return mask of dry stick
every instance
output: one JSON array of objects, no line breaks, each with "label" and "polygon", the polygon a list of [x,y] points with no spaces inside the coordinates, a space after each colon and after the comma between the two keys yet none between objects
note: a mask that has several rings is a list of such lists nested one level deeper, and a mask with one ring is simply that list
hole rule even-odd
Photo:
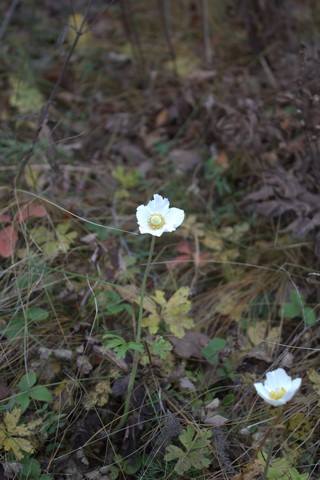
[{"label": "dry stick", "polygon": [[208,0],[202,0],[202,21],[203,35],[204,47],[205,61],[207,66],[211,66],[212,62],[212,53],[213,55],[210,39],[210,35],[209,14],[209,5]]},{"label": "dry stick", "polygon": [[40,112],[36,134],[35,135],[31,146],[29,150],[26,154],[22,161],[15,179],[15,185],[17,185],[22,175],[24,170],[29,162],[34,151],[36,145],[39,139],[39,136],[43,127],[48,119],[49,113],[49,109],[57,93],[65,74],[68,65],[74,52],[78,42],[81,36],[84,32],[84,28],[86,24],[89,13],[90,8],[92,4],[93,0],[88,0],[86,11],[79,28],[76,32],[76,36],[72,45],[66,57],[58,78],[52,90],[46,103]]},{"label": "dry stick", "polygon": [[[150,270],[152,262],[152,258],[154,250],[155,240],[155,236],[152,236],[147,264],[145,270],[142,282],[140,294],[139,313],[138,311],[137,327],[135,339],[136,344],[141,342],[142,319],[143,313],[143,306],[146,288],[146,284],[147,280]],[[135,382],[138,366],[140,355],[138,351],[134,351],[134,355],[132,369],[130,374],[128,387],[126,399],[125,398],[124,412],[119,423],[119,429],[126,423],[129,413],[130,404]]]},{"label": "dry stick", "polygon": [[174,69],[174,72],[177,76],[176,53],[172,40],[171,32],[172,32],[171,26],[170,11],[170,0],[158,0],[158,6],[162,22],[164,34],[168,49],[170,54]]},{"label": "dry stick", "polygon": [[1,41],[4,37],[9,24],[10,24],[11,20],[18,5],[20,0],[13,0],[11,3],[11,4],[4,17],[2,24],[0,28],[0,39]]}]

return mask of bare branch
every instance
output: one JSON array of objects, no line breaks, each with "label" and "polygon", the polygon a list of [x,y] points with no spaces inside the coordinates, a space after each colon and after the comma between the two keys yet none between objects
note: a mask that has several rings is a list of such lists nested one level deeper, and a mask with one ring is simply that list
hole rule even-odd
[{"label": "bare branch", "polygon": [[76,31],[76,36],[66,57],[64,63],[57,80],[51,92],[47,101],[43,107],[40,113],[38,121],[37,130],[32,143],[31,147],[22,160],[22,161],[15,179],[15,183],[16,185],[19,181],[23,172],[31,158],[43,127],[47,122],[49,114],[49,110],[51,105],[52,104],[61,84],[65,74],[66,70],[77,45],[79,40],[81,36],[85,30],[89,13],[93,0],[89,0],[87,4],[86,11],[83,17],[80,27]]},{"label": "bare branch", "polygon": [[11,4],[5,15],[0,28],[0,39],[1,41],[4,37],[9,24],[10,24],[11,20],[18,5],[20,0],[13,0],[11,3]]}]

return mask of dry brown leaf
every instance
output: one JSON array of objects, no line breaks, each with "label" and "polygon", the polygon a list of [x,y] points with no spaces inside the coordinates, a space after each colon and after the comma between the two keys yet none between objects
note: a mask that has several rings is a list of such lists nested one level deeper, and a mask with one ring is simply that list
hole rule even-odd
[{"label": "dry brown leaf", "polygon": [[12,225],[10,225],[0,230],[0,257],[7,258],[8,258],[13,255],[18,238],[18,235],[15,229]]}]

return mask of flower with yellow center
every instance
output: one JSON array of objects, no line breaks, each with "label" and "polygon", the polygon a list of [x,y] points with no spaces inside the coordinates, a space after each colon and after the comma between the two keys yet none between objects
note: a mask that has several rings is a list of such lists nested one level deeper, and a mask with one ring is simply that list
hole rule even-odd
[{"label": "flower with yellow center", "polygon": [[254,386],[259,396],[265,400],[268,403],[274,406],[278,406],[283,405],[292,399],[295,394],[301,385],[301,378],[292,379],[282,368],[279,368],[266,374],[266,380],[262,383],[255,383]]},{"label": "flower with yellow center", "polygon": [[157,194],[154,194],[153,199],[146,205],[140,205],[137,209],[136,215],[140,233],[144,234],[148,233],[152,235],[160,237],[165,232],[172,232],[181,225],[184,219],[184,211],[177,208],[169,208],[169,200]]}]

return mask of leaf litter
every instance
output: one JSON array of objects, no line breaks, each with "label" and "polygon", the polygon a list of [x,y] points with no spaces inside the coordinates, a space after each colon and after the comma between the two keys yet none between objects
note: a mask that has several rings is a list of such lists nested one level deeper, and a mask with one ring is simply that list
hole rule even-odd
[{"label": "leaf litter", "polygon": [[[190,478],[226,474],[235,479],[258,478],[263,473],[269,440],[257,449],[268,430],[270,411],[255,399],[252,383],[274,365],[289,368],[303,376],[303,391],[278,427],[267,478],[318,478],[316,424],[319,412],[317,345],[318,333],[318,288],[316,275],[310,283],[307,274],[317,270],[319,224],[318,203],[318,53],[309,45],[301,52],[294,32],[314,31],[317,7],[298,0],[277,5],[266,2],[209,2],[213,64],[205,68],[202,58],[207,28],[200,3],[185,1],[183,14],[173,2],[172,11],[153,11],[163,5],[103,5],[96,1],[87,18],[80,5],[71,14],[61,2],[47,1],[34,12],[39,29],[26,28],[32,19],[26,5],[20,5],[6,35],[7,47],[0,51],[3,64],[1,121],[5,138],[0,141],[0,155],[6,170],[0,170],[3,187],[0,191],[1,329],[3,384],[1,391],[2,453],[19,466],[14,476],[46,480],[69,475],[73,478]],[[159,239],[143,304],[143,341],[135,342],[142,276],[148,252],[147,239],[121,232],[135,232],[134,211],[154,190],[170,197],[186,211],[185,224],[173,235]],[[35,202],[9,189],[37,130],[37,115],[60,74],[63,56],[74,42],[81,23],[85,28],[69,64],[22,178],[23,187],[39,197]],[[120,426],[131,373],[137,357],[139,361],[127,422]],[[26,57],[13,62],[9,54],[20,44]],[[69,26],[58,41],[59,51],[52,51],[62,24]],[[25,384],[26,366],[37,381]]]}]

